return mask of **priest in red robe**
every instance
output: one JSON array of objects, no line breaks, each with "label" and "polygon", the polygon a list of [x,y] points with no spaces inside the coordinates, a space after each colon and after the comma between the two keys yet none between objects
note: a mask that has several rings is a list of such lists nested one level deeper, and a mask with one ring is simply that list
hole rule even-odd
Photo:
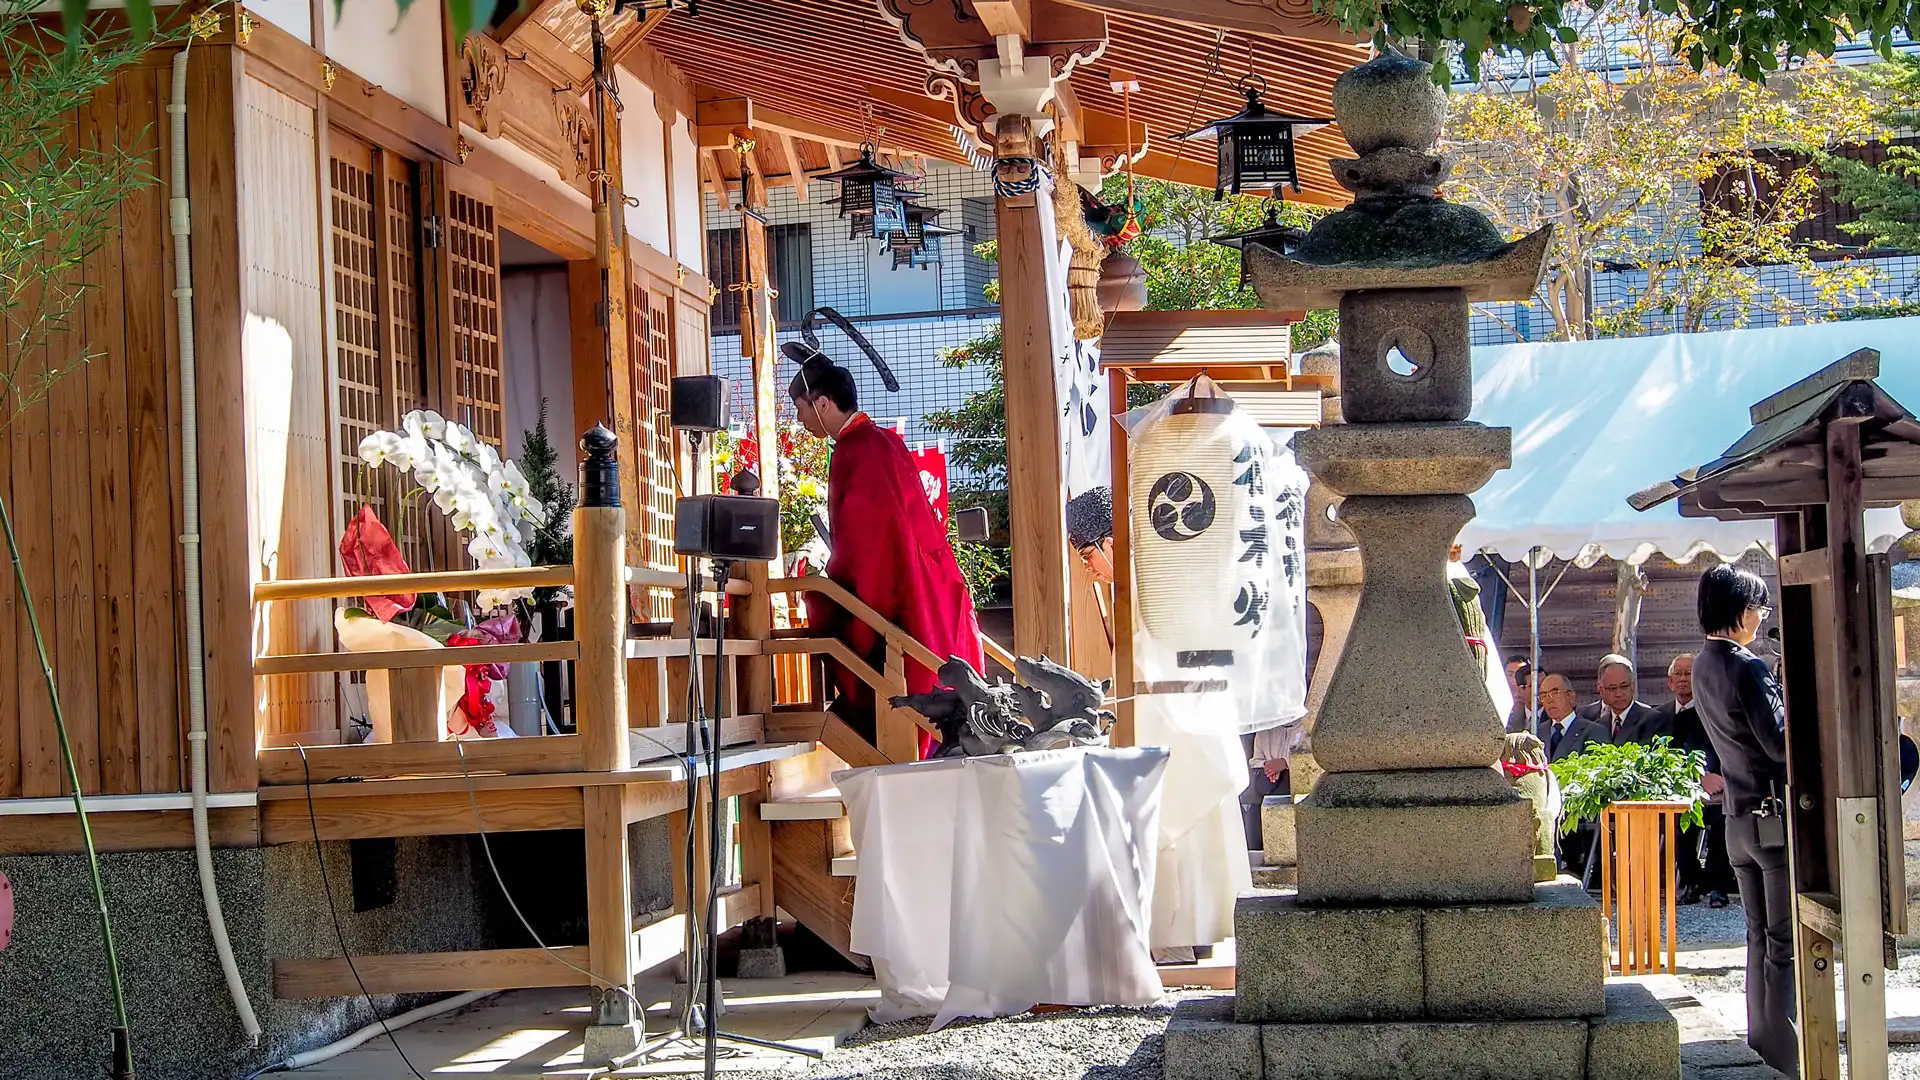
[{"label": "priest in red robe", "polygon": [[[800,421],[811,434],[834,440],[828,479],[828,527],[831,550],[825,574],[940,657],[961,657],[983,672],[985,664],[975,610],[947,536],[923,490],[918,471],[900,435],[875,424],[859,407],[852,373],[816,352],[804,362],[789,388]],[[807,594],[809,624],[841,639],[877,671],[884,671],[885,641],[874,629],[820,594]],[[871,741],[874,735],[874,694],[850,671],[836,673],[840,697],[834,710]],[[909,658],[904,664],[909,693],[926,693],[936,685],[935,674]],[[921,757],[931,752],[932,737],[921,732]]]}]

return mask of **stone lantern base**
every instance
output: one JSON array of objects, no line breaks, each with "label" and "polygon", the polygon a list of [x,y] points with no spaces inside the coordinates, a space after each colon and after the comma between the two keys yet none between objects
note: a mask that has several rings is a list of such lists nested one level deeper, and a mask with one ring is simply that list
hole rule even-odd
[{"label": "stone lantern base", "polygon": [[1607,945],[1600,909],[1571,878],[1535,887],[1528,903],[1318,908],[1287,894],[1243,897],[1236,912],[1238,978],[1237,993],[1183,1001],[1176,1009],[1165,1041],[1165,1080],[1679,1080],[1678,1023],[1643,984],[1605,984]]},{"label": "stone lantern base", "polygon": [[1608,944],[1600,907],[1571,879],[1535,884],[1535,812],[1494,767],[1503,732],[1443,585],[1448,548],[1473,511],[1468,495],[1507,463],[1510,432],[1457,421],[1350,424],[1302,433],[1295,441],[1302,464],[1343,499],[1341,517],[1359,543],[1363,580],[1353,624],[1312,730],[1313,748],[1326,774],[1292,809],[1298,891],[1241,898],[1236,911],[1237,993],[1181,1003],[1166,1036],[1166,1080],[1680,1080],[1678,1027],[1668,1011],[1641,985],[1607,986]]}]

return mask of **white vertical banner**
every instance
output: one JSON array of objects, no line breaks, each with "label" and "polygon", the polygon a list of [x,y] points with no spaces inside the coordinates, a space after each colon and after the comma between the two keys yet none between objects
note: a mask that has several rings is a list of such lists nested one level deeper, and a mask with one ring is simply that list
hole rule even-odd
[{"label": "white vertical banner", "polygon": [[[1055,399],[1053,403],[1056,418],[1066,399],[1064,374],[1070,369],[1073,338],[1067,288],[1069,253],[1066,242],[1059,234],[1049,185],[1043,185],[1035,198],[1041,227],[1050,334],[1050,356],[1054,375]],[[1060,451],[1063,477],[1069,475],[1070,466],[1068,429],[1062,424]],[[1054,176],[1052,183],[1070,182]]]},{"label": "white vertical banner", "polygon": [[[1038,198],[1045,235],[1055,238],[1047,247],[1046,271],[1056,412],[1062,449],[1063,474],[1069,498],[1110,482],[1111,441],[1107,424],[1109,413],[1106,376],[1099,369],[1099,347],[1096,341],[1081,341],[1075,337],[1069,297],[1068,270],[1072,256],[1071,243],[1057,231],[1050,197]],[[1071,179],[1055,176],[1053,183],[1072,183]]]},{"label": "white vertical banner", "polygon": [[1062,376],[1068,382],[1056,388],[1062,402],[1061,427],[1066,449],[1066,481],[1069,498],[1110,483],[1111,471],[1110,404],[1107,375],[1100,369],[1100,350],[1098,341],[1074,340]]}]

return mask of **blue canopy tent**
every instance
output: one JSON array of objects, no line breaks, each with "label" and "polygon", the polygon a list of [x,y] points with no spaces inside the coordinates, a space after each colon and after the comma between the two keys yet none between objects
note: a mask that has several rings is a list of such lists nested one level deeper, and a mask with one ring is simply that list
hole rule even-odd
[{"label": "blue canopy tent", "polygon": [[[1642,514],[1628,505],[1627,497],[1651,484],[1718,456],[1750,428],[1749,405],[1862,347],[1880,350],[1881,384],[1897,400],[1920,401],[1920,317],[1565,343],[1532,343],[1476,348],[1474,421],[1513,429],[1512,465],[1473,496],[1477,513],[1458,541],[1468,555],[1483,552],[1528,565],[1533,660],[1538,661],[1539,569],[1556,558],[1587,567],[1605,556],[1635,566],[1658,553],[1684,563],[1706,552],[1730,561],[1756,545],[1771,550],[1772,522],[1683,518],[1673,502]],[[1905,532],[1894,509],[1868,513],[1867,534],[1873,550],[1881,550]]]}]

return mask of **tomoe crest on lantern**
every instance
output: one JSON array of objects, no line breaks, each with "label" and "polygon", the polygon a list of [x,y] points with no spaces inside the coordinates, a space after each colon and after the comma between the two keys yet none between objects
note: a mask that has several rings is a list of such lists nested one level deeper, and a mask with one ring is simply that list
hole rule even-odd
[{"label": "tomoe crest on lantern", "polygon": [[1268,191],[1277,193],[1284,185],[1297,193],[1301,190],[1295,156],[1295,136],[1328,125],[1329,119],[1300,117],[1268,111],[1262,99],[1268,85],[1262,77],[1251,72],[1241,78],[1238,85],[1246,100],[1245,108],[1236,115],[1211,122],[1200,128],[1175,137],[1182,140],[1212,135],[1219,149],[1215,198],[1220,199],[1225,192]]},{"label": "tomoe crest on lantern", "polygon": [[1148,633],[1179,656],[1181,667],[1232,665],[1234,651],[1253,643],[1266,623],[1271,602],[1267,564],[1271,494],[1266,487],[1264,436],[1254,421],[1203,378],[1169,404],[1164,413],[1134,432],[1130,482],[1136,609]]}]

